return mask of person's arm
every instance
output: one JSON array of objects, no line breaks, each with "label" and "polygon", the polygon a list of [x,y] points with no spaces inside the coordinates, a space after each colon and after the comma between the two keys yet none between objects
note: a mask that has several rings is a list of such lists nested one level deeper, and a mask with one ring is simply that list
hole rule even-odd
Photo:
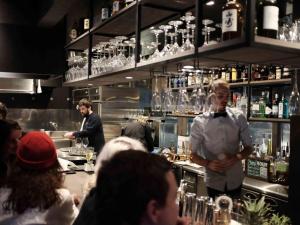
[{"label": "person's arm", "polygon": [[88,122],[89,122],[85,128],[85,129],[81,131],[73,132],[73,136],[77,138],[80,137],[87,137],[96,132],[99,127],[100,125],[101,127],[101,121],[99,116],[92,116],[94,117],[90,117]]}]

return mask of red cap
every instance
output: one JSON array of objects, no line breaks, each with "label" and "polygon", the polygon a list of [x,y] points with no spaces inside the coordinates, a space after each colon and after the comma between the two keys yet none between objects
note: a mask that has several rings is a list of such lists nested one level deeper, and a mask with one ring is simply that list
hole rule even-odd
[{"label": "red cap", "polygon": [[53,166],[56,161],[57,163],[57,155],[55,146],[53,142],[50,137],[42,132],[34,131],[28,133],[20,139],[20,144],[17,150],[17,160],[18,164],[24,167],[34,169],[45,169]]}]

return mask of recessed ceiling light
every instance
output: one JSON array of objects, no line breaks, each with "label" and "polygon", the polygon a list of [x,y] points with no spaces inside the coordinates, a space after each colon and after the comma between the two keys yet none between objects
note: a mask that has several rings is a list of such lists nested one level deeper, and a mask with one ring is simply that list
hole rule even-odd
[{"label": "recessed ceiling light", "polygon": [[124,78],[129,79],[133,79],[133,77],[131,76],[127,76]]},{"label": "recessed ceiling light", "polygon": [[93,86],[93,84],[89,83],[88,86]]},{"label": "recessed ceiling light", "polygon": [[187,66],[183,66],[183,69],[194,69],[194,67],[193,66],[185,65]]},{"label": "recessed ceiling light", "polygon": [[215,4],[215,1],[213,0],[209,0],[206,4],[207,6],[211,6]]}]

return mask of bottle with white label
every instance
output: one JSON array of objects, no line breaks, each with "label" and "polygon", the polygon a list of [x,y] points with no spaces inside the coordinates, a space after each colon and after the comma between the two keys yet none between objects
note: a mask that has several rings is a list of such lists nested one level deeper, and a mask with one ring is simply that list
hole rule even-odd
[{"label": "bottle with white label", "polygon": [[282,120],[283,116],[283,101],[281,100],[278,104],[278,118],[281,118]]},{"label": "bottle with white label", "polygon": [[223,41],[236,38],[241,37],[242,31],[243,18],[242,11],[243,13],[242,6],[238,1],[239,0],[227,0],[227,2],[222,8],[222,37]]},{"label": "bottle with white label", "polygon": [[279,8],[277,4],[277,0],[265,0],[263,1],[258,1],[257,8],[257,35],[276,39],[279,26],[278,22],[279,20]]}]

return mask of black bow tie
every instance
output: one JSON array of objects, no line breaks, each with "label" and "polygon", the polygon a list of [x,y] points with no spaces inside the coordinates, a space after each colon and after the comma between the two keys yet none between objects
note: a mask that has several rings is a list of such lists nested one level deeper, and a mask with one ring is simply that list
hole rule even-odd
[{"label": "black bow tie", "polygon": [[227,116],[227,112],[217,112],[215,113],[214,114],[214,118],[222,117],[226,117]]}]

